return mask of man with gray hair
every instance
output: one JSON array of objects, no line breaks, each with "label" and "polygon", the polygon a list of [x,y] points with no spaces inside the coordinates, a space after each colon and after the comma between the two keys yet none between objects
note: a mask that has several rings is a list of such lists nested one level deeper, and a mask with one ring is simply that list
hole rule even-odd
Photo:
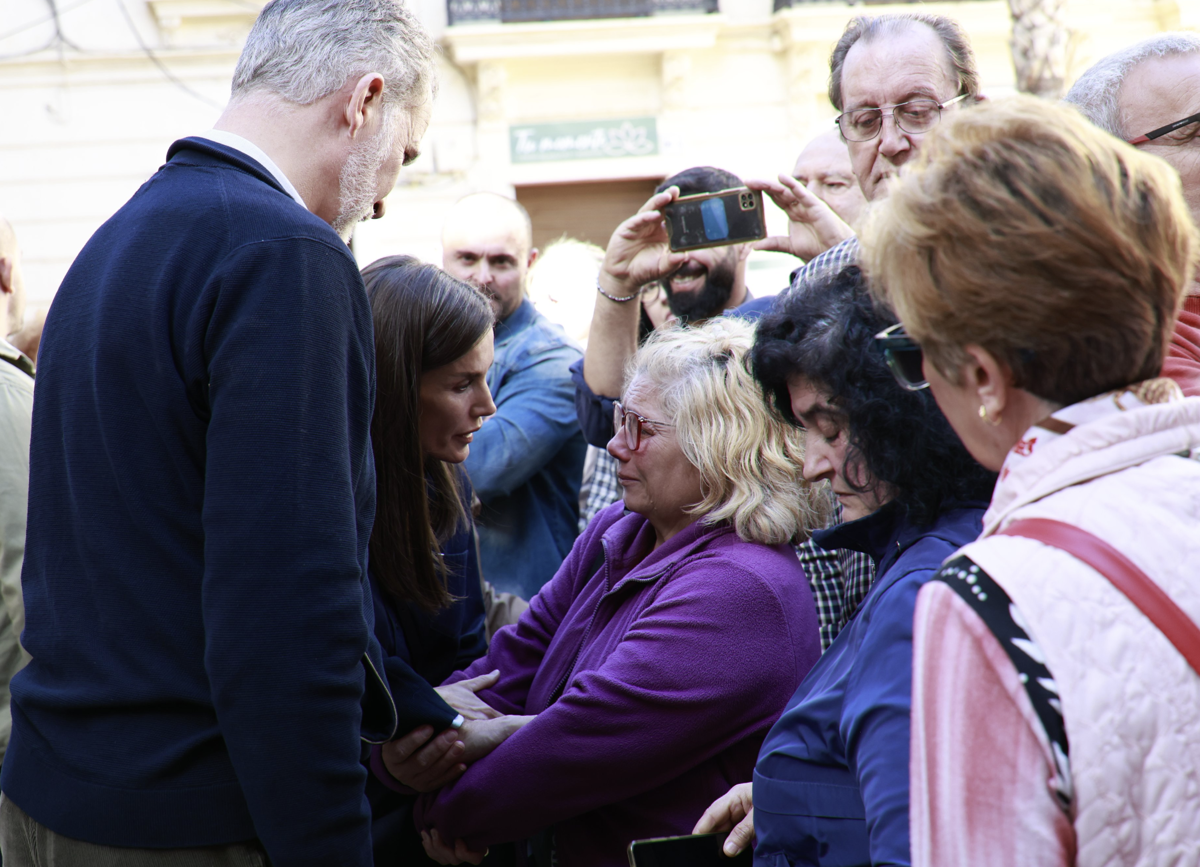
[{"label": "man with gray hair", "polygon": [[23,577],[29,665],[12,680],[13,733],[0,778],[0,845],[6,865],[371,865],[370,811],[364,795],[363,741],[381,742],[422,722],[444,729],[462,718],[439,698],[414,708],[401,689],[392,703],[377,642],[366,567],[376,495],[369,433],[375,378],[371,313],[356,263],[344,240],[359,220],[380,214],[402,164],[414,158],[430,117],[434,46],[400,0],[275,0],[262,10],[236,68],[230,103],[212,131],[173,143],[166,163],[85,245],[59,288],[41,345],[30,455],[29,518]]},{"label": "man with gray hair", "polygon": [[[1081,75],[1064,99],[1077,107],[1092,123],[1116,137],[1165,160],[1179,173],[1185,198],[1194,219],[1200,225],[1200,107],[1196,96],[1200,91],[1200,34],[1185,32],[1172,32],[1157,35],[1101,59]],[[1181,311],[1162,371],[1163,375],[1174,379],[1188,396],[1200,396],[1200,283],[1194,283]]]}]

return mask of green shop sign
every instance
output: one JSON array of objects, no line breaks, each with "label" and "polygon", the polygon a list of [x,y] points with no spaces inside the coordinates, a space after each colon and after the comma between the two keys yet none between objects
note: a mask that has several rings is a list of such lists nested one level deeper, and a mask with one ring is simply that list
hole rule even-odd
[{"label": "green shop sign", "polygon": [[600,159],[652,155],[658,153],[657,131],[655,117],[565,123],[510,126],[510,146],[512,163],[522,163],[590,159]]}]

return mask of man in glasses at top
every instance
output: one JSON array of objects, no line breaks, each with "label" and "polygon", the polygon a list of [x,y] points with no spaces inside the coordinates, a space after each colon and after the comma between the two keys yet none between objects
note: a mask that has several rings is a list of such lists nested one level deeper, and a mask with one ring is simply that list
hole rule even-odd
[{"label": "man in glasses at top", "polygon": [[[829,99],[838,111],[837,128],[848,150],[853,172],[867,202],[886,194],[887,181],[919,151],[924,135],[938,125],[943,114],[959,110],[978,101],[980,85],[974,55],[965,33],[953,19],[929,13],[906,13],[856,17],[850,21],[834,48],[830,60]],[[811,260],[793,275],[792,291],[801,289],[818,274],[838,270],[858,260],[858,238],[852,237]]]},{"label": "man in glasses at top", "polygon": [[[1146,152],[1161,157],[1180,174],[1184,195],[1195,221],[1200,224],[1200,34],[1177,32],[1160,34],[1105,57],[1082,74],[1066,97],[1096,126]],[[1162,374],[1175,380],[1187,396],[1200,395],[1200,283],[1195,283],[1180,312]]]}]

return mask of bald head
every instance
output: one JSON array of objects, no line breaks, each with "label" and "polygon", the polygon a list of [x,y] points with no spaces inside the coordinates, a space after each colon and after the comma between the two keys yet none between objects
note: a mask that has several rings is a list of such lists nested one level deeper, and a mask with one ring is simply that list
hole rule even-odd
[{"label": "bald head", "polygon": [[849,225],[855,227],[867,204],[854,174],[848,151],[837,130],[834,126],[810,141],[798,158],[793,171],[793,176],[807,187],[809,191],[824,201]]},{"label": "bald head", "polygon": [[515,201],[493,193],[476,193],[460,199],[452,208],[445,222],[442,236],[444,269],[454,276],[478,287],[490,299],[498,321],[504,320],[519,307],[524,297],[529,268],[537,258],[537,251],[532,248],[532,228],[529,216],[525,209]]}]

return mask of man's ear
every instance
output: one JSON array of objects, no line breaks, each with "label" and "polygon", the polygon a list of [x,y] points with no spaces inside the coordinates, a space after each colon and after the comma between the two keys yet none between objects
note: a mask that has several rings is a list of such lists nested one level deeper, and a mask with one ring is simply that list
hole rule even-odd
[{"label": "man's ear", "polygon": [[528,258],[527,263],[527,268],[532,268],[532,267],[540,255],[540,251],[536,248],[531,248]]},{"label": "man's ear", "polygon": [[747,243],[738,245],[738,261],[741,262],[746,261],[753,250],[752,244]]},{"label": "man's ear", "polygon": [[369,121],[369,115],[381,112],[385,85],[383,77],[378,73],[366,73],[356,82],[345,104],[344,117],[351,139],[356,138]]},{"label": "man's ear", "polygon": [[14,291],[13,280],[13,274],[15,263],[14,259],[7,257],[0,257],[0,292],[6,294],[10,294]]}]

